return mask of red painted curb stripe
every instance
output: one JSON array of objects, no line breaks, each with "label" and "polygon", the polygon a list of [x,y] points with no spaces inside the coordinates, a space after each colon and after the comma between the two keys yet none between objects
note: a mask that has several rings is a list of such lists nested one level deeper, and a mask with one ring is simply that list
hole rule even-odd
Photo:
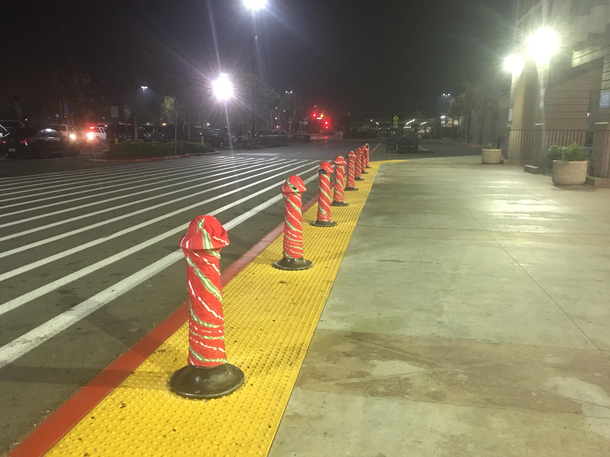
[{"label": "red painted curb stripe", "polygon": [[[98,404],[116,388],[146,360],[153,352],[182,326],[188,319],[189,305],[187,301],[156,327],[150,331],[147,335],[90,381],[38,426],[29,436],[6,454],[11,457],[37,457],[45,454]],[[223,287],[235,277],[270,244],[283,233],[284,222],[282,222],[249,250],[222,272],[221,279]],[[316,196],[303,206],[303,213],[309,209],[317,201]]]},{"label": "red painted curb stripe", "polygon": [[140,159],[99,159],[91,158],[87,161],[98,162],[120,162],[118,163],[127,162],[148,162],[169,160],[173,160],[191,157],[202,156],[215,155],[220,153],[217,151],[212,151],[212,152],[192,154],[180,155],[168,156],[156,157]]}]

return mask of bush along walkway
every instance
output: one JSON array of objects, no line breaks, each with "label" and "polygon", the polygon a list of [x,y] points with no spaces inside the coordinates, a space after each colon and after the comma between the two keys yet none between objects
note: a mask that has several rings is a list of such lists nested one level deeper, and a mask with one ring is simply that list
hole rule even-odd
[{"label": "bush along walkway", "polygon": [[97,158],[91,160],[98,161],[102,160],[107,161],[163,160],[180,158],[197,155],[205,155],[217,153],[209,143],[178,142],[175,146],[173,142],[166,143],[162,142],[149,142],[127,141],[115,145],[111,145],[108,150],[104,153],[103,158]]}]

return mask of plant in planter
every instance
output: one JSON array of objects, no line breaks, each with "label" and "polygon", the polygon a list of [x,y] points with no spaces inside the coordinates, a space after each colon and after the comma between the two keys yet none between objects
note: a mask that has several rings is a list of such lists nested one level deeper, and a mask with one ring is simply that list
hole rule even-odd
[{"label": "plant in planter", "polygon": [[481,160],[483,164],[500,164],[502,159],[502,150],[495,148],[493,144],[489,143],[486,148],[482,150]]},{"label": "plant in planter", "polygon": [[[549,151],[549,155],[553,156],[552,179],[553,183],[557,185],[581,185],[585,183],[587,175],[588,157],[583,147],[579,146],[575,143],[565,147],[553,146]],[[553,157],[558,157],[561,151],[561,157],[556,159]]]}]

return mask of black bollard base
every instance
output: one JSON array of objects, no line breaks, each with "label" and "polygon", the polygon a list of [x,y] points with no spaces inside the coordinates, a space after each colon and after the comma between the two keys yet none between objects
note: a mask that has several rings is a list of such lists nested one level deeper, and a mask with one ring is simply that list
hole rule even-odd
[{"label": "black bollard base", "polygon": [[361,174],[369,174],[369,173],[365,171],[361,171]]},{"label": "black bollard base", "polygon": [[355,187],[347,187],[343,190],[348,191],[358,191],[359,189]]},{"label": "black bollard base", "polygon": [[311,222],[312,227],[313,226],[320,227],[332,227],[337,226],[337,222],[335,221],[319,221],[315,220],[317,221]]},{"label": "black bollard base", "polygon": [[355,181],[364,181],[364,178],[360,178],[362,177],[358,178],[355,178]]},{"label": "black bollard base", "polygon": [[349,206],[349,203],[345,202],[333,201],[331,204],[331,206],[340,207],[344,207]]},{"label": "black bollard base", "polygon": [[373,168],[371,166],[367,165],[366,168],[368,169]]},{"label": "black bollard base", "polygon": [[273,267],[283,270],[303,270],[311,268],[314,264],[312,262],[303,258],[296,259],[284,258],[280,260],[273,262]]},{"label": "black bollard base", "polygon": [[245,376],[241,369],[231,364],[225,364],[208,368],[188,365],[174,372],[169,381],[169,387],[171,391],[183,397],[190,399],[210,399],[219,398],[227,395],[239,389],[244,384]]}]

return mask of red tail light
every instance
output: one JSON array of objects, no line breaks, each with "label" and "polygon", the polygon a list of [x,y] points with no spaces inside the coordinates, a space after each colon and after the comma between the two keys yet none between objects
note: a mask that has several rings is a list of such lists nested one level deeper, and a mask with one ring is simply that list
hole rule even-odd
[{"label": "red tail light", "polygon": [[0,140],[0,144],[5,144],[6,143],[1,137]]},{"label": "red tail light", "polygon": [[27,146],[28,144],[33,142],[33,139],[29,138],[26,138],[22,140],[21,139],[20,144],[23,144]]}]

